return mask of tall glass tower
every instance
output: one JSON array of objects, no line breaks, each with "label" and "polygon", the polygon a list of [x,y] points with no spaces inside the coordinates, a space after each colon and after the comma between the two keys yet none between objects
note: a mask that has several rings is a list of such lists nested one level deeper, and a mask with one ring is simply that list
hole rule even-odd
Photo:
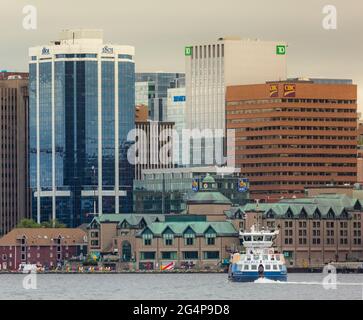
[{"label": "tall glass tower", "polygon": [[132,195],[133,169],[127,159],[127,150],[131,143],[127,138],[128,132],[134,128],[135,80],[134,47],[103,44],[103,32],[99,30],[80,30],[63,30],[59,41],[55,41],[48,45],[30,48],[29,113],[29,154],[30,185],[32,189],[32,213],[38,222],[56,218],[70,226],[76,226],[89,220],[90,214],[132,212]]}]

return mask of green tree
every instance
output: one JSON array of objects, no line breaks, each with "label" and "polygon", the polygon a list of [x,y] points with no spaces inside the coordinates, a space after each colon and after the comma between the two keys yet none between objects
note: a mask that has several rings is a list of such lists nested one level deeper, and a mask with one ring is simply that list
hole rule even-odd
[{"label": "green tree", "polygon": [[66,228],[66,225],[62,223],[61,223],[57,220],[52,220],[44,222],[43,222],[40,224],[36,223],[34,220],[30,219],[22,219],[17,226],[17,228]]},{"label": "green tree", "polygon": [[41,223],[41,227],[48,228],[66,228],[66,225],[62,223],[61,223],[56,219],[54,220],[52,220],[44,222]]},{"label": "green tree", "polygon": [[36,223],[34,220],[30,219],[22,219],[17,226],[17,228],[39,228],[40,226],[40,224]]}]

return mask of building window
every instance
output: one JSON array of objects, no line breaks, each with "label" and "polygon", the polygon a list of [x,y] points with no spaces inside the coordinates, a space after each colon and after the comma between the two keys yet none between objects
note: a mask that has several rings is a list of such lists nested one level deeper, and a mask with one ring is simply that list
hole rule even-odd
[{"label": "building window", "polygon": [[203,254],[203,258],[207,260],[210,259],[219,259],[220,255],[219,256],[219,251],[205,251]]},{"label": "building window", "polygon": [[171,233],[164,233],[163,236],[164,242],[166,246],[170,246],[174,244],[173,243],[174,235]]},{"label": "building window", "polygon": [[151,246],[152,242],[152,239],[144,239],[144,245],[147,246]]},{"label": "building window", "polygon": [[161,259],[164,260],[177,260],[177,252],[172,251],[168,251],[166,252],[161,252]]},{"label": "building window", "polygon": [[140,260],[155,260],[155,252],[140,252]]},{"label": "building window", "polygon": [[192,259],[198,259],[198,251],[184,251],[183,254],[183,259],[187,260]]},{"label": "building window", "polygon": [[194,238],[185,238],[185,245],[190,246],[194,245]]},{"label": "building window", "polygon": [[206,240],[207,245],[215,245],[215,238],[213,237],[207,237]]}]

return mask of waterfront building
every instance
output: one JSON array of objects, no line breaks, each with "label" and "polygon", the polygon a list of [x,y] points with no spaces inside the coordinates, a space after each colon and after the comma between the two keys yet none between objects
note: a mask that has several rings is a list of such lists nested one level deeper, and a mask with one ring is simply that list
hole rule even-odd
[{"label": "waterfront building", "polygon": [[142,104],[147,105],[149,112],[149,120],[156,121],[166,121],[167,93],[168,88],[175,88],[183,85],[183,82],[185,75],[184,73],[167,72],[138,72],[135,76],[136,82],[135,86],[136,92],[136,104]]},{"label": "waterfront building", "polygon": [[0,72],[0,122],[1,126],[0,135],[0,237],[9,232],[24,218],[28,218],[30,214],[30,199],[28,189],[28,113],[29,109],[28,88],[28,73],[20,73]]},{"label": "waterfront building", "polygon": [[166,120],[170,122],[175,122],[174,130],[175,129],[179,139],[179,148],[174,148],[175,152],[174,157],[175,165],[179,166],[183,166],[182,155],[183,157],[183,129],[186,129],[186,116],[185,112],[186,104],[186,99],[185,86],[180,88],[172,88],[167,90],[167,112]]},{"label": "waterfront building", "polygon": [[202,180],[209,174],[215,179],[218,190],[221,194],[229,199],[234,204],[240,205],[246,203],[249,198],[249,193],[247,189],[237,187],[242,178],[240,169],[225,168],[212,167],[194,167],[182,168],[160,169],[152,169],[142,170],[142,179],[134,181],[134,211],[148,213],[181,213],[187,211],[187,201],[199,190],[203,188]]},{"label": "waterfront building", "polygon": [[87,233],[81,229],[61,228],[15,228],[0,239],[0,270],[18,270],[20,264],[36,264],[48,268],[54,268],[71,259],[81,260],[87,256]]},{"label": "waterfront building", "polygon": [[[137,162],[135,164],[135,179],[140,180],[142,176],[142,171],[149,169],[165,169],[174,167],[173,154],[173,137],[172,132],[174,128],[174,122],[169,122],[147,121],[146,122],[136,121],[136,133],[137,137],[135,139],[135,158]],[[168,147],[168,150],[162,151]]]},{"label": "waterfront building", "polygon": [[[186,268],[217,269],[221,268],[224,259],[229,259],[230,252],[234,252],[239,245],[238,232],[229,221],[207,221],[205,216],[181,215],[166,215],[162,218],[152,215],[134,215],[130,216],[120,215],[105,215],[101,218],[95,217],[89,227],[89,231],[92,235],[90,241],[94,241],[93,244],[99,243],[99,250],[103,251],[105,259],[110,259],[110,255],[116,256],[115,264],[119,264],[119,268],[141,270],[159,270],[164,266],[172,264],[174,268]],[[91,246],[92,250],[97,250],[97,246]]]},{"label": "waterfront building", "polygon": [[135,127],[135,68],[133,47],[110,44],[103,41],[103,32],[99,30],[89,30],[77,29],[63,31],[58,40],[46,45],[30,48],[29,52],[30,83],[29,81],[30,97],[29,127],[30,133],[29,149],[30,167],[30,182],[33,198],[33,216],[38,222],[56,218],[70,226],[77,226],[86,221],[88,213],[130,212],[132,208],[132,186],[134,171],[127,159],[127,151],[130,145],[126,135]]},{"label": "waterfront building", "polygon": [[275,241],[275,245],[279,251],[283,253],[287,261],[287,267],[317,267],[321,268],[328,262],[349,262],[363,261],[363,248],[362,244],[363,224],[363,204],[362,200],[351,198],[345,195],[323,194],[311,198],[289,199],[281,200],[277,203],[249,203],[240,207],[234,207],[225,212],[237,229],[249,230],[253,224],[260,228],[279,229],[279,234]]},{"label": "waterfront building", "polygon": [[283,197],[300,197],[304,195],[304,188],[321,187],[331,184],[338,186],[347,185],[353,186],[357,179],[357,87],[349,80],[323,79],[292,79],[287,81],[276,81],[263,84],[241,85],[228,87],[226,96],[227,122],[227,129],[235,129],[235,163],[249,180],[251,197],[268,201],[275,201]]}]

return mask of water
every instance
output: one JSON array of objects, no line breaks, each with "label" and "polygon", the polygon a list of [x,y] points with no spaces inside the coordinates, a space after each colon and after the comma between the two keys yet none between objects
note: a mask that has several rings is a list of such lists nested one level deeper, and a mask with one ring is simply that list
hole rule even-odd
[{"label": "water", "polygon": [[0,300],[9,299],[13,300],[22,299],[140,299],[174,299],[178,300],[199,299],[203,300],[214,299],[250,299],[254,300],[275,299],[342,299],[363,300],[363,274],[338,274],[336,280],[337,284],[334,290],[334,284],[326,285],[329,289],[325,289],[322,283],[326,275],[320,274],[288,274],[288,283],[266,281],[261,283],[235,283],[228,281],[227,274],[68,274],[37,274],[36,289],[23,289],[23,280],[26,275],[18,274],[0,274]]}]

